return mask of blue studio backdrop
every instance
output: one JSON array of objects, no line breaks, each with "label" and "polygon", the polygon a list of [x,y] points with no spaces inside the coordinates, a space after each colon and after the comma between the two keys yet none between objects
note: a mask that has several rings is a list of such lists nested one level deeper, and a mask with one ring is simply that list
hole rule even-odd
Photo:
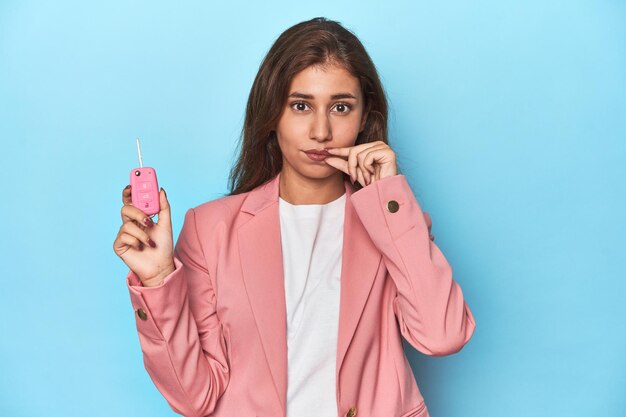
[{"label": "blue studio backdrop", "polygon": [[0,0],[0,160],[1,174],[0,417],[175,416],[144,369],[125,277],[128,270],[111,248],[120,225],[121,192],[138,161],[134,137],[141,136],[144,164],[155,167],[171,202],[175,240],[187,209],[226,194],[228,172],[233,163],[248,94],[260,62],[278,35],[293,24],[321,15],[339,21],[359,36],[378,68],[390,102],[390,142],[422,208],[431,214],[436,242],[449,261],[478,324],[472,339],[459,353],[445,357],[428,357],[404,344],[416,377],[433,417],[626,416],[626,275],[624,271],[626,244],[626,6],[623,1],[421,1],[213,2],[109,1],[105,2]]}]

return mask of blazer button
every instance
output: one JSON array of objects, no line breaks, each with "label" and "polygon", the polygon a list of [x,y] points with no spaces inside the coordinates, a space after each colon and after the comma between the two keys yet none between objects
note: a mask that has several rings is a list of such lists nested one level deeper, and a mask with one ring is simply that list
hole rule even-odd
[{"label": "blazer button", "polygon": [[357,411],[356,407],[351,407],[346,415],[346,417],[355,417],[357,415]]},{"label": "blazer button", "polygon": [[387,205],[389,212],[394,213],[398,211],[399,210],[399,206],[398,202],[394,200],[390,200]]},{"label": "blazer button", "polygon": [[137,314],[140,319],[145,321],[146,319],[147,321],[147,315],[143,309],[142,308],[138,308],[136,311]]}]

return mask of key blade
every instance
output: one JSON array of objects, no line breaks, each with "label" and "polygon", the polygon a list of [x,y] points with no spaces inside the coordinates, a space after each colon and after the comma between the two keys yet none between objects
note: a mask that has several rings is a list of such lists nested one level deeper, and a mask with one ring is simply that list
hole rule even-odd
[{"label": "key blade", "polygon": [[142,158],[140,146],[139,137],[137,137],[136,140],[138,154],[140,167],[141,168],[143,167],[142,160]]}]

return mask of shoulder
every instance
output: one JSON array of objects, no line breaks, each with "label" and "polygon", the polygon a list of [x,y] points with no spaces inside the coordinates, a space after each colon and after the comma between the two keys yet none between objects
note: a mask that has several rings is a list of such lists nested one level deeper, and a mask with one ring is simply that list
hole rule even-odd
[{"label": "shoulder", "polygon": [[189,209],[185,217],[185,221],[195,222],[196,226],[203,229],[208,232],[207,228],[213,230],[217,226],[226,226],[226,229],[237,228],[247,222],[257,212],[263,209],[273,202],[277,202],[278,198],[278,186],[279,174],[273,177],[263,183],[248,191],[233,195],[228,195],[205,202]]},{"label": "shoulder", "polygon": [[175,247],[175,254],[181,259],[182,254],[196,250],[195,254],[199,259],[200,254],[204,255],[207,267],[212,271],[218,261],[220,252],[228,247],[229,240],[232,236],[231,231],[236,230],[241,206],[246,199],[246,195],[239,195],[227,196],[208,201],[187,209],[177,243]]},{"label": "shoulder", "polygon": [[249,192],[233,195],[229,195],[205,202],[189,209],[185,217],[193,215],[197,227],[212,228],[219,224],[232,225],[235,221],[240,212],[241,207]]}]

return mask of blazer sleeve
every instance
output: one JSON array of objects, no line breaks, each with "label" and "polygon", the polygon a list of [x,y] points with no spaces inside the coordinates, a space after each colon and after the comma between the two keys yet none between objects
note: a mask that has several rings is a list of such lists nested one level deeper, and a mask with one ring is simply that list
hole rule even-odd
[{"label": "blazer sleeve", "polygon": [[458,352],[471,337],[475,328],[475,320],[464,299],[460,285],[453,280],[451,266],[435,243],[430,240],[428,228],[422,211],[404,175],[399,174],[381,179],[353,193],[351,199],[354,208],[376,247],[381,251],[387,270],[397,289],[393,304],[393,309],[398,321],[402,335],[417,350],[430,356],[443,356]]},{"label": "blazer sleeve", "polygon": [[175,271],[166,277],[160,286],[144,287],[135,273],[130,271],[127,276],[127,284],[134,311],[143,310],[140,314],[134,314],[145,367],[155,385],[174,411],[185,416],[199,417],[211,414],[229,382],[228,342],[216,313],[215,295],[198,237],[194,209],[189,209],[185,216],[184,223],[174,250]]}]

